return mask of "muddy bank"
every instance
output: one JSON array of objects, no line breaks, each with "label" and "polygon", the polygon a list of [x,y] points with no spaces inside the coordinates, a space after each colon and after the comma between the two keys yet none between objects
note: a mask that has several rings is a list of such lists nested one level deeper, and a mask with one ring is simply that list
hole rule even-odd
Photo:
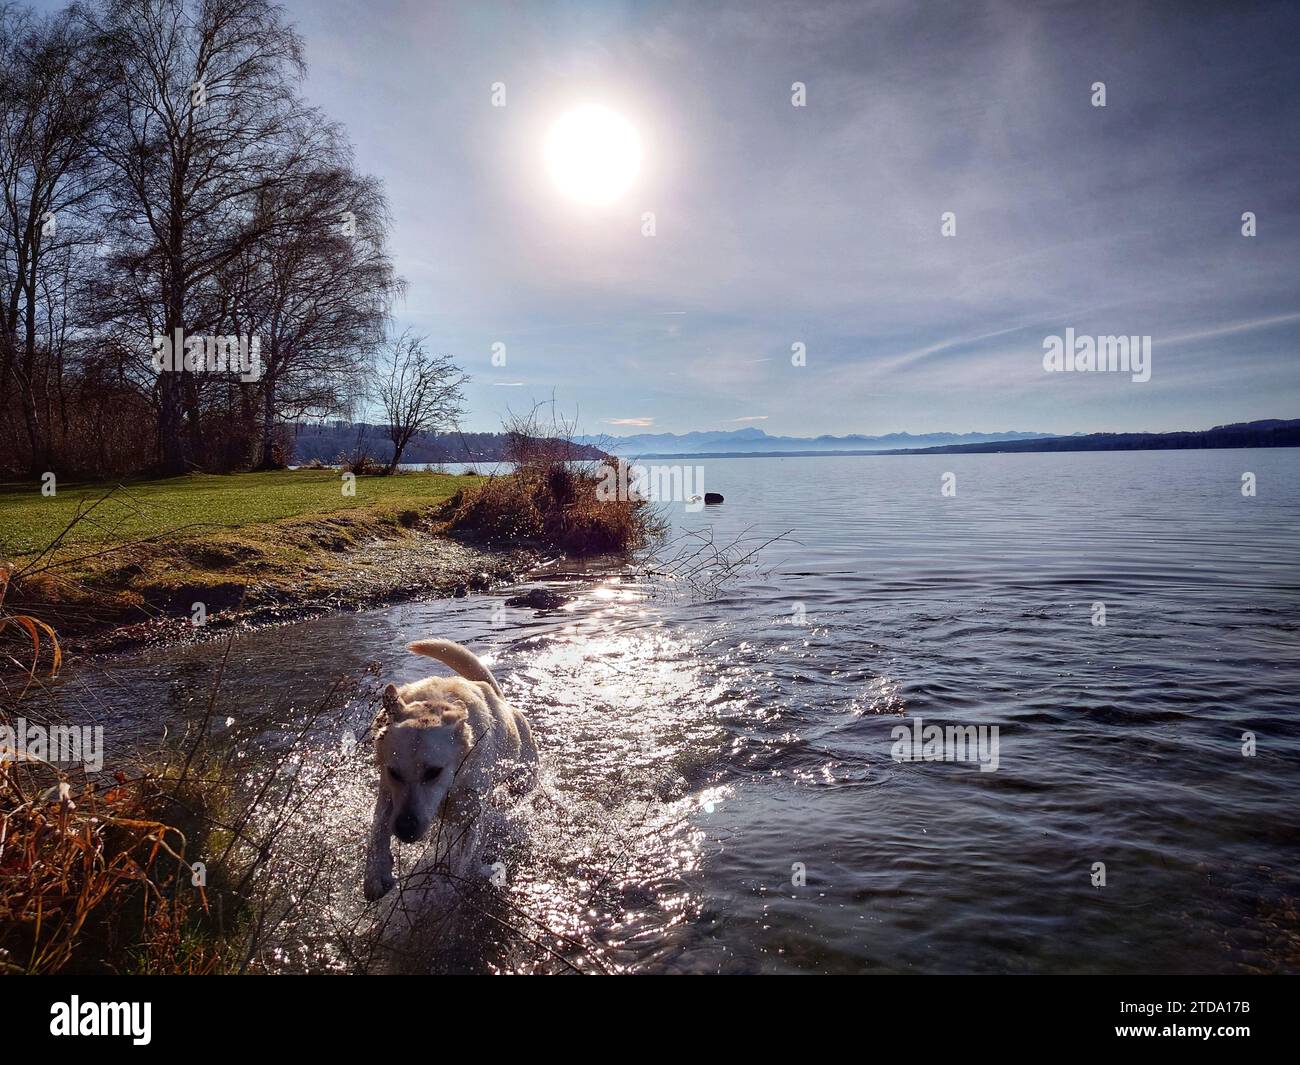
[{"label": "muddy bank", "polygon": [[434,508],[426,510],[358,511],[222,531],[220,538],[191,538],[172,542],[123,545],[94,558],[59,564],[16,581],[6,606],[46,620],[58,631],[66,652],[89,653],[125,650],[162,642],[205,640],[233,627],[272,624],[341,611],[359,610],[405,600],[460,596],[512,582],[541,562],[539,552],[525,547],[502,548],[482,545],[448,535]]}]

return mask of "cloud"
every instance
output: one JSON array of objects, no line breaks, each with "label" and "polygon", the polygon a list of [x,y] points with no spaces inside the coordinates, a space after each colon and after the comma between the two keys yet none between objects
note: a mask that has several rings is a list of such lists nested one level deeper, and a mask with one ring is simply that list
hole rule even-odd
[{"label": "cloud", "polygon": [[750,422],[767,420],[769,416],[767,415],[755,415],[751,416],[745,416],[729,419],[730,422]]},{"label": "cloud", "polygon": [[1300,312],[1288,314],[1276,315],[1259,319],[1225,323],[1221,325],[1191,333],[1168,337],[1160,338],[1162,343],[1191,342],[1215,337],[1245,333],[1300,321]]},{"label": "cloud", "polygon": [[648,428],[654,425],[654,418],[650,417],[634,417],[632,418],[611,418],[605,419],[607,424],[643,428]]}]

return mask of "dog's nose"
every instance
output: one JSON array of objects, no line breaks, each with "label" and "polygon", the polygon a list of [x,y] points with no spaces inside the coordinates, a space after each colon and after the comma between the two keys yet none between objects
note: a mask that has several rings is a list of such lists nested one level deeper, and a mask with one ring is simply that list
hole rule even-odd
[{"label": "dog's nose", "polygon": [[395,819],[394,830],[396,835],[405,842],[413,842],[417,836],[418,824],[416,818],[410,812],[403,812]]}]

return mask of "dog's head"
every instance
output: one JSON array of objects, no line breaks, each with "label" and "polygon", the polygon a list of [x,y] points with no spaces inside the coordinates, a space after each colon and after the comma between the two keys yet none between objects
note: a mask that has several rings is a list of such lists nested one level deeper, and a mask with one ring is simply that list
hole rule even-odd
[{"label": "dog's head", "polygon": [[384,691],[380,728],[374,741],[382,786],[392,797],[391,833],[408,844],[423,837],[437,816],[472,748],[472,737],[466,707],[446,685],[428,682],[399,689],[390,683]]}]

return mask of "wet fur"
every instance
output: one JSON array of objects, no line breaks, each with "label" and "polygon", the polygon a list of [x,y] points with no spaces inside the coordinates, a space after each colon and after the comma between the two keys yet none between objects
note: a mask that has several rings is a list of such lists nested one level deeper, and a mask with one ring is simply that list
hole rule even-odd
[{"label": "wet fur", "polygon": [[378,900],[395,886],[391,838],[395,835],[406,843],[423,839],[434,825],[453,845],[471,834],[482,801],[495,785],[514,775],[520,766],[535,766],[537,753],[527,720],[507,703],[495,678],[471,652],[450,640],[428,640],[407,645],[410,651],[438,659],[461,675],[457,677],[430,677],[404,686],[387,685],[374,727],[376,758],[380,776],[367,853],[364,892],[367,900]]}]

